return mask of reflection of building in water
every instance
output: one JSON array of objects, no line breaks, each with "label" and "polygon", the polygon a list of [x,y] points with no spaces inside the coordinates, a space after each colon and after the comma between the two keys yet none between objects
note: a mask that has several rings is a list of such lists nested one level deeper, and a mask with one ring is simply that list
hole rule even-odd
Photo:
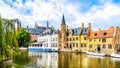
[{"label": "reflection of building in water", "polygon": [[106,57],[100,58],[102,57],[88,56],[86,58],[86,54],[81,53],[83,54],[73,53],[64,53],[66,52],[62,53],[64,52],[59,52],[58,59],[58,68],[119,68],[120,66],[120,61],[119,63],[120,59],[117,63],[115,59],[114,61],[110,59],[112,58],[110,57]]},{"label": "reflection of building in water", "polygon": [[86,55],[85,54],[73,53],[66,53],[60,52],[58,58],[58,68],[85,68],[85,66],[83,64],[83,60],[84,60]]},{"label": "reflection of building in water", "polygon": [[58,53],[53,52],[55,53],[51,52],[52,53],[48,52],[30,52],[28,53],[31,59],[31,61],[29,65],[27,66],[30,67],[39,67],[42,68],[40,67],[51,68],[58,68]]},{"label": "reflection of building in water", "polygon": [[[115,61],[115,62],[113,60],[112,61],[110,57],[104,57],[104,58],[101,58],[101,57],[96,57],[96,58],[95,57],[87,57],[87,64],[86,64],[88,68],[119,68],[120,65],[119,65],[120,63],[119,63]],[[91,60],[92,60],[92,63]],[[117,64],[116,64],[117,63]],[[118,65],[117,65],[118,64]]]}]

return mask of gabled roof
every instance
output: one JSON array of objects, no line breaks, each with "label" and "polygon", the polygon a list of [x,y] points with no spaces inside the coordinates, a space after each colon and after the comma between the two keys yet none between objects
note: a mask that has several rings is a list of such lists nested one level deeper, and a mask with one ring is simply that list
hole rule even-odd
[{"label": "gabled roof", "polygon": [[60,33],[56,30],[52,29],[48,29],[43,32],[39,34],[41,35],[50,35]]},{"label": "gabled roof", "polygon": [[78,28],[76,28],[72,29],[73,33],[73,35],[80,35],[82,30],[82,28],[80,27]]},{"label": "gabled roof", "polygon": [[[72,29],[73,33],[73,35],[79,35],[88,34],[88,28],[86,27],[87,28],[77,27],[79,28],[74,28]],[[66,31],[67,35],[69,35],[69,31],[70,29]]]},{"label": "gabled roof", "polygon": [[35,34],[39,34],[45,31],[44,29],[31,28],[23,28],[30,33]]},{"label": "gabled roof", "polygon": [[111,27],[109,29],[105,30],[93,31],[91,31],[88,37],[89,38],[104,38],[113,37],[114,36],[115,28]]}]

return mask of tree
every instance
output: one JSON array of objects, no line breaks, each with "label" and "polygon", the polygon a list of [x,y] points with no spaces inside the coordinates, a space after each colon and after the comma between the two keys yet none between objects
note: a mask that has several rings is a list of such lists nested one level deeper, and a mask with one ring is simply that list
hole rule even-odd
[{"label": "tree", "polygon": [[14,23],[12,23],[8,20],[6,19],[2,20],[0,16],[0,57],[2,57],[1,61],[2,60],[7,59],[11,59],[13,55],[13,52],[15,54],[18,50],[18,43],[16,39],[15,26],[12,24]]},{"label": "tree", "polygon": [[30,34],[27,32],[22,28],[18,30],[17,33],[17,38],[19,46],[19,47],[24,46],[22,47],[26,47],[31,43]]}]

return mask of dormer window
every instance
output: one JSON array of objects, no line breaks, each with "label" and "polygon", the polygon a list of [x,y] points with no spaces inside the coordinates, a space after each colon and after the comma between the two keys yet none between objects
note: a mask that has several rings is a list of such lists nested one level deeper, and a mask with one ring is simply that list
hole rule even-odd
[{"label": "dormer window", "polygon": [[77,29],[76,32],[77,34]]},{"label": "dormer window", "polygon": [[97,33],[95,33],[94,36],[97,36]]},{"label": "dormer window", "polygon": [[106,32],[102,34],[104,35],[104,36],[108,34]]}]

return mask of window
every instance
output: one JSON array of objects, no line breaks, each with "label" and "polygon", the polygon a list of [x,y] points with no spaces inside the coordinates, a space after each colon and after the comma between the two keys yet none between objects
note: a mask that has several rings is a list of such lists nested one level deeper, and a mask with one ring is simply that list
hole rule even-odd
[{"label": "window", "polygon": [[52,41],[54,41],[54,38],[52,38]]},{"label": "window", "polygon": [[91,40],[93,39],[89,39],[89,42],[93,41]]},{"label": "window", "polygon": [[68,48],[68,44],[67,42],[67,46]]},{"label": "window", "polygon": [[76,47],[78,47],[78,43],[76,43]]},{"label": "window", "polygon": [[92,45],[89,45],[89,48],[92,48]]},{"label": "window", "polygon": [[84,47],[86,47],[86,43],[85,42]]},{"label": "window", "polygon": [[71,37],[70,40],[71,42]]},{"label": "window", "polygon": [[108,49],[112,49],[112,45],[110,44],[108,44]]},{"label": "window", "polygon": [[78,37],[76,37],[76,40],[78,40]]},{"label": "window", "polygon": [[104,38],[103,37],[102,42],[106,42],[106,39]]},{"label": "window", "polygon": [[52,37],[51,40],[52,42]]},{"label": "window", "polygon": [[101,41],[101,39],[98,40]]},{"label": "window", "polygon": [[94,41],[96,41],[95,38]]},{"label": "window", "polygon": [[105,43],[104,45],[103,43],[102,48],[105,49],[106,47]]},{"label": "window", "polygon": [[76,32],[77,34],[77,29]]},{"label": "window", "polygon": [[104,36],[108,34],[106,32],[102,34],[104,35]]},{"label": "window", "polygon": [[75,40],[73,36],[73,42]]},{"label": "window", "polygon": [[81,42],[81,47],[83,47],[83,44]]},{"label": "window", "polygon": [[87,40],[86,36],[85,38],[84,36],[84,40]]},{"label": "window", "polygon": [[52,44],[51,42],[51,46],[52,48]]},{"label": "window", "polygon": [[68,42],[68,37],[67,40]]},{"label": "window", "polygon": [[58,46],[56,42],[56,48]]},{"label": "window", "polygon": [[56,38],[56,42],[58,40],[57,36]]},{"label": "window", "polygon": [[74,43],[73,42],[73,47],[75,47]]},{"label": "window", "polygon": [[68,40],[69,42],[69,37]]},{"label": "window", "polygon": [[97,33],[95,33],[94,36],[97,36]]}]

